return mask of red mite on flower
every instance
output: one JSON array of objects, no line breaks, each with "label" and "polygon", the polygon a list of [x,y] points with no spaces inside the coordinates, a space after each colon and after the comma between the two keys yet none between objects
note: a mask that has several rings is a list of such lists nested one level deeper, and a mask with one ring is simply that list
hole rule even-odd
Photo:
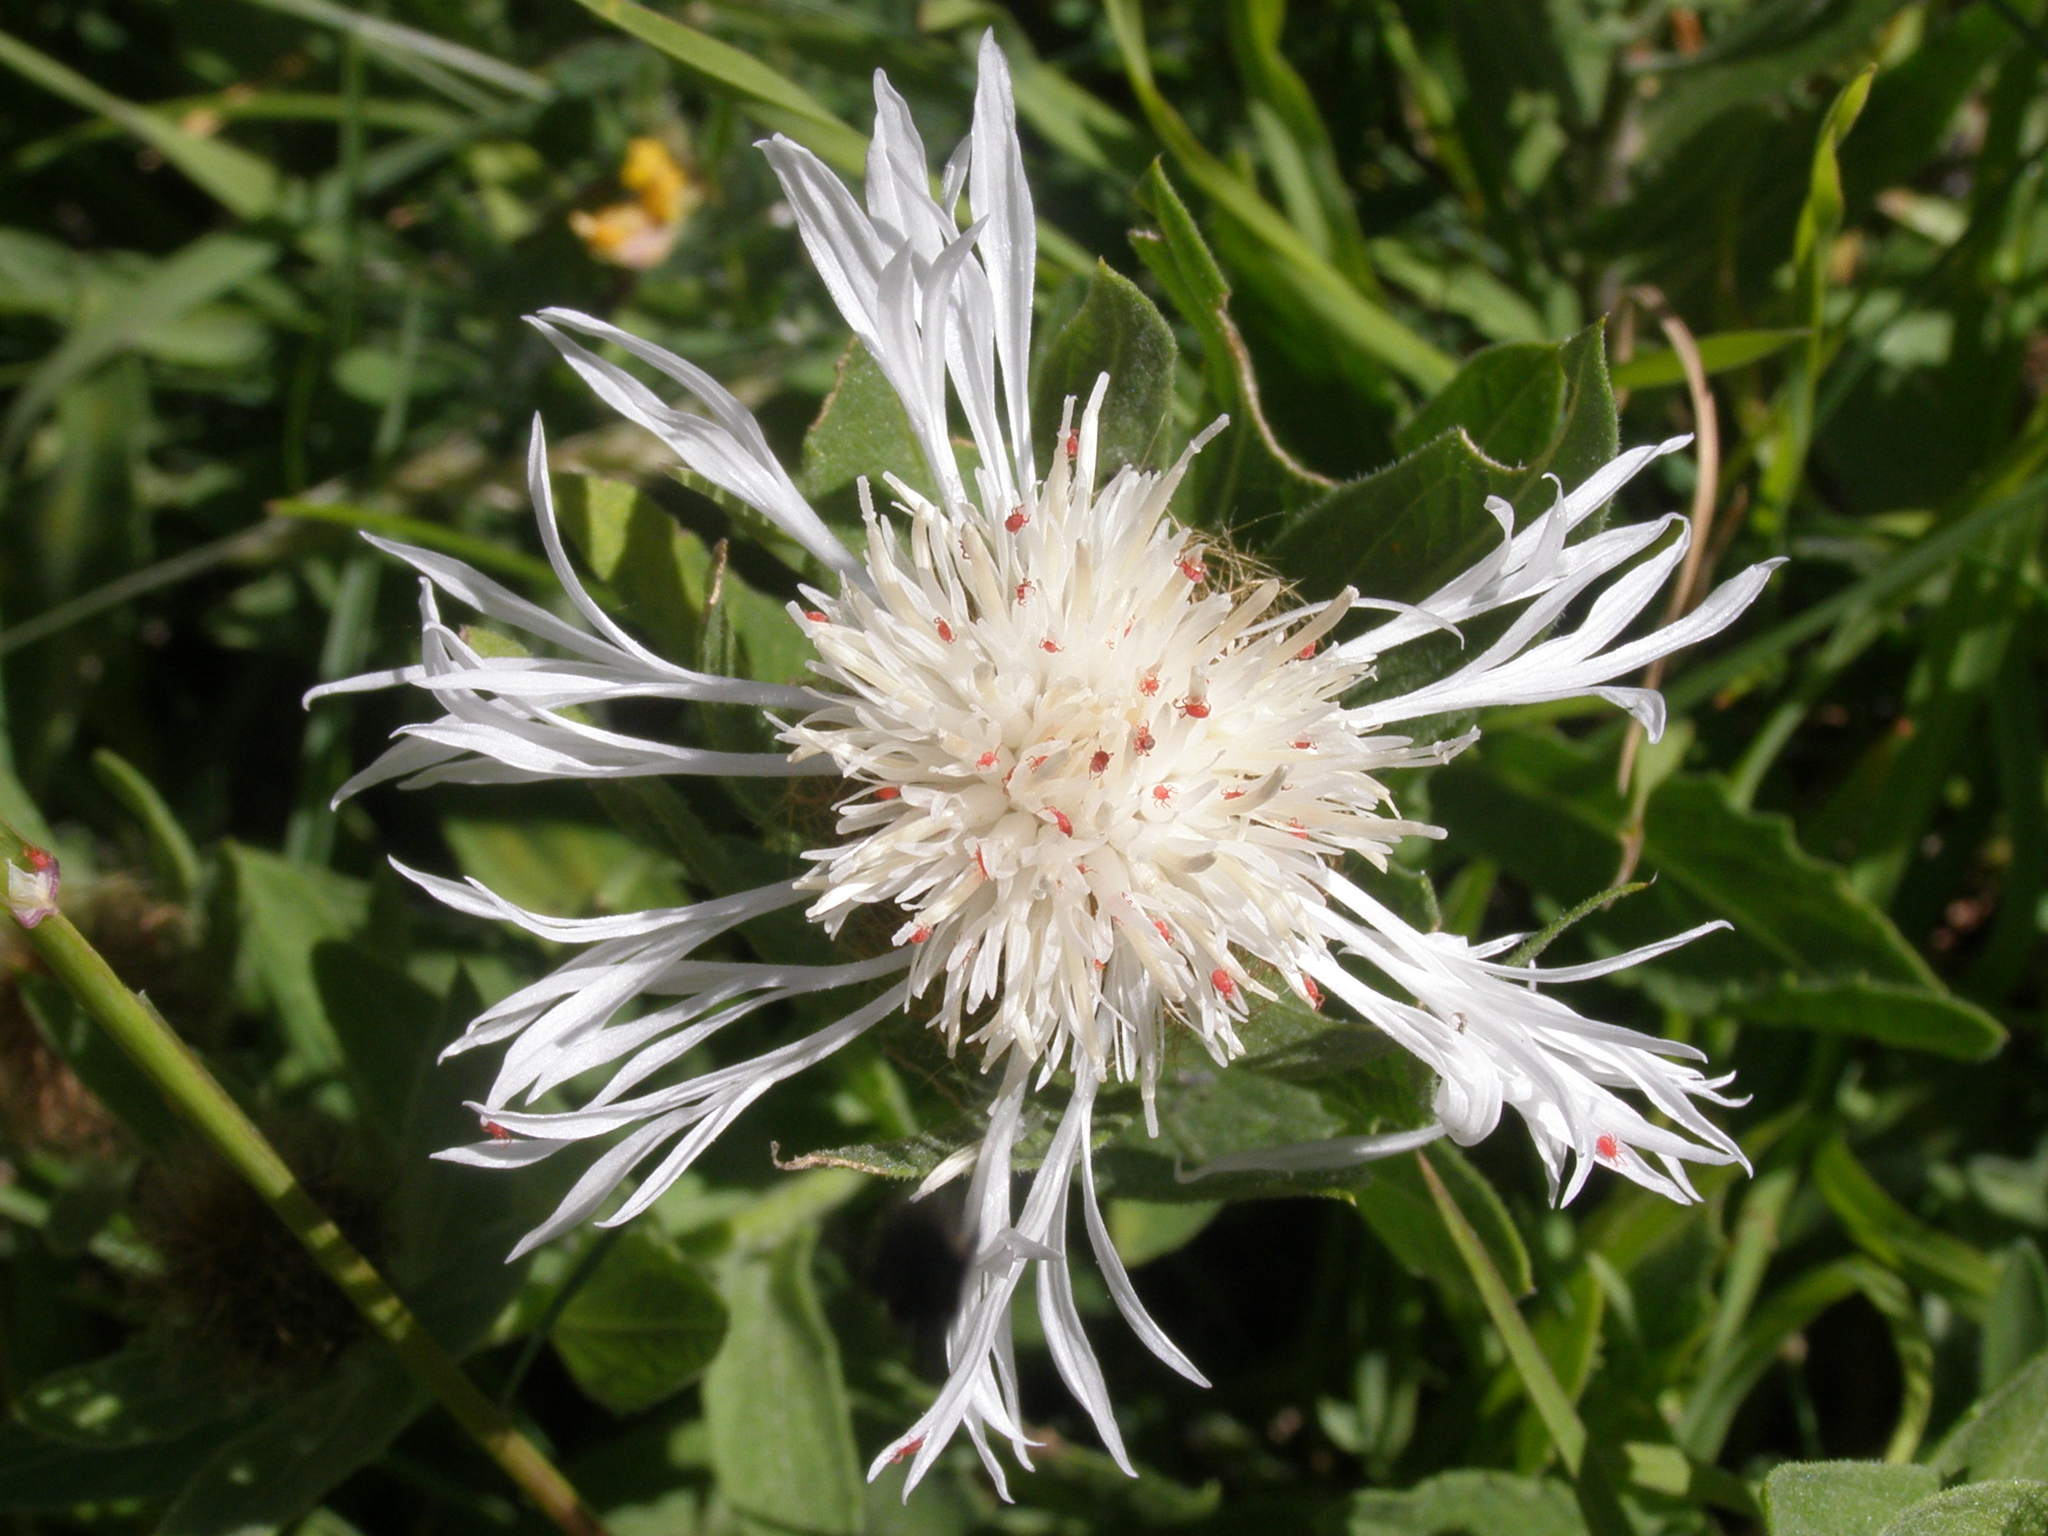
[{"label": "red mite on flower", "polygon": [[[1631,450],[1514,525],[1472,566],[1417,602],[1297,601],[1278,580],[1213,583],[1174,497],[1213,422],[1164,471],[1098,460],[1112,377],[1034,422],[1029,365],[1038,239],[1006,64],[986,38],[970,131],[938,184],[904,102],[882,76],[865,204],[810,152],[780,137],[765,146],[801,240],[901,404],[918,459],[861,488],[862,536],[851,548],[805,498],[742,403],[701,369],[598,318],[548,309],[533,324],[605,402],[661,441],[697,479],[757,513],[822,576],[788,610],[815,654],[800,686],[720,676],[659,656],[606,611],[578,579],[560,535],[538,423],[527,466],[544,544],[567,598],[558,615],[439,552],[377,541],[425,577],[420,663],[323,686],[316,694],[412,683],[438,711],[346,785],[682,776],[822,777],[847,784],[835,830],[792,877],[671,909],[565,918],[526,910],[476,884],[407,872],[447,905],[577,949],[554,974],[489,1006],[452,1049],[505,1049],[477,1142],[442,1155],[505,1175],[562,1153],[595,1155],[521,1253],[591,1220],[630,1221],[663,1196],[720,1133],[771,1089],[875,1030],[928,1029],[965,1064],[991,1073],[985,1134],[934,1170],[970,1178],[945,1382],[869,1471],[907,1460],[906,1491],[964,1434],[1002,1490],[1001,1442],[1029,1452],[1010,1317],[1030,1280],[1052,1357],[1118,1466],[1133,1469],[1067,1275],[1085,1240],[1111,1305],[1160,1362],[1200,1383],[1201,1373],[1152,1320],[1110,1240],[1092,1179],[1097,1094],[1126,1084],[1152,1120],[1172,1045],[1225,1068],[1246,1049],[1239,1028],[1279,977],[1330,1003],[1328,1026],[1383,1031],[1435,1074],[1430,1124],[1304,1147],[1227,1150],[1219,1166],[1335,1166],[1449,1137],[1470,1145],[1513,1115],[1531,1136],[1560,1202],[1601,1167],[1679,1201],[1696,1198],[1686,1166],[1741,1161],[1703,1107],[1731,1103],[1691,1047],[1608,1026],[1564,1002],[1559,986],[1622,969],[1706,931],[1561,969],[1511,963],[1503,946],[1415,928],[1346,872],[1355,861],[1383,868],[1407,838],[1442,834],[1393,810],[1401,774],[1455,757],[1479,732],[1439,738],[1428,723],[1496,707],[1597,696],[1661,730],[1662,700],[1633,682],[1650,662],[1729,625],[1763,586],[1767,566],[1740,573],[1661,630],[1636,623],[1687,553],[1681,525],[1592,521],[1629,479],[1682,440]],[[760,712],[775,747],[751,752],[627,733],[644,700],[676,701],[685,722]],[[1363,700],[1360,686],[1405,645],[1489,619],[1432,679]],[[799,913],[840,947],[817,965],[750,958],[745,925]],[[445,595],[532,641],[519,655],[481,655],[437,607]],[[1033,1094],[1064,1092],[1027,1171],[1017,1165]],[[49,873],[9,866],[9,905],[19,915]],[[848,919],[863,908],[896,914],[897,944]],[[801,1016],[809,1033],[766,1035],[751,1056],[735,1040]],[[1158,711],[1162,677],[1189,689],[1174,717]],[[1149,789],[1185,785],[1167,816]]]}]

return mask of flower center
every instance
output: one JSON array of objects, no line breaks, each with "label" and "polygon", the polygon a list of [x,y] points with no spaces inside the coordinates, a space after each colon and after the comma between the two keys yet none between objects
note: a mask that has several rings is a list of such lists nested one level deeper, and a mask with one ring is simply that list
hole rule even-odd
[{"label": "flower center", "polygon": [[1323,945],[1317,920],[1327,859],[1370,838],[1378,792],[1337,719],[1337,697],[1359,671],[1314,652],[1342,607],[1267,618],[1280,593],[1270,581],[1236,594],[1213,587],[1201,546],[1165,514],[1174,477],[1124,469],[1097,492],[1060,463],[1029,508],[942,510],[902,490],[907,538],[870,513],[865,582],[799,615],[839,696],[784,732],[798,756],[825,751],[849,779],[874,787],[842,805],[837,846],[814,853],[812,917],[834,931],[854,907],[891,902],[903,915],[892,942],[909,949],[912,991],[940,988],[935,1027],[990,1054],[1083,1051],[1105,1072],[1143,1078],[1156,1068],[1161,1017],[1188,1024],[1220,1058],[1237,1052],[1235,1026],[1276,968],[1294,986]]}]

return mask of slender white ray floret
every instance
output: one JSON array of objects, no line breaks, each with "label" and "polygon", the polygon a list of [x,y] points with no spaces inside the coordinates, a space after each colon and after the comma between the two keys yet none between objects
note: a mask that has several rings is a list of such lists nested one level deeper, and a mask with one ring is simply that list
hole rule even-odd
[{"label": "slender white ray floret", "polygon": [[[660,658],[617,625],[578,583],[556,526],[538,422],[528,467],[542,538],[578,623],[556,616],[442,554],[383,544],[422,574],[422,661],[315,691],[415,685],[443,707],[343,787],[657,774],[831,775],[843,783],[835,838],[796,879],[672,909],[572,921],[526,912],[479,886],[405,871],[448,905],[581,949],[570,961],[481,1014],[451,1050],[500,1047],[503,1066],[479,1113],[488,1138],[443,1155],[482,1167],[515,1168],[593,1140],[605,1148],[520,1252],[597,1215],[611,1225],[645,1210],[756,1098],[884,1021],[933,1030],[1001,1074],[985,1134],[927,1182],[967,1173],[968,1272],[949,1340],[950,1372],[928,1412],[875,1461],[909,1460],[908,1489],[963,1430],[1001,1488],[991,1434],[1028,1464],[1009,1317],[1029,1270],[1053,1361],[1121,1466],[1131,1467],[1068,1279],[1069,1199],[1078,1182],[1083,1230],[1123,1318],[1169,1367],[1202,1378],[1144,1310],[1109,1240],[1092,1181],[1090,1117],[1104,1085],[1136,1084],[1153,1131],[1161,1062],[1176,1032],[1227,1065],[1250,1007],[1282,990],[1384,1032],[1436,1071],[1435,1123],[1415,1130],[1223,1157],[1213,1167],[1331,1167],[1406,1150],[1438,1135],[1476,1142],[1512,1108],[1534,1139],[1561,1201],[1600,1165],[1678,1200],[1696,1199],[1684,1165],[1740,1162],[1740,1150],[1698,1107],[1731,1103],[1688,1047],[1587,1018],[1542,988],[1626,968],[1717,926],[1592,964],[1545,970],[1501,961],[1514,937],[1479,945],[1413,928],[1342,871],[1350,856],[1381,869],[1400,840],[1445,832],[1401,817],[1389,782],[1404,769],[1444,762],[1478,737],[1415,739],[1392,728],[1450,712],[1592,694],[1661,729],[1659,696],[1618,680],[1732,622],[1762,588],[1769,566],[1742,571],[1676,624],[1627,638],[1685,551],[1689,530],[1675,518],[1572,537],[1633,476],[1684,438],[1626,452],[1519,530],[1499,501],[1500,545],[1418,606],[1345,594],[1304,607],[1273,579],[1233,585],[1171,510],[1175,489],[1215,423],[1163,473],[1099,461],[1107,376],[1041,438],[1028,410],[1034,226],[1004,60],[985,39],[972,127],[932,190],[927,154],[903,102],[881,74],[863,204],[809,152],[779,137],[764,145],[819,275],[905,407],[924,460],[886,478],[886,509],[863,484],[864,538],[850,551],[802,497],[746,409],[700,369],[600,319],[551,309],[532,322],[606,402],[665,442],[691,471],[755,509],[809,554],[831,591],[804,587],[789,613],[816,645],[813,685],[796,689],[707,675]],[[787,753],[717,752],[617,731],[587,712],[618,699],[770,711]],[[833,937],[863,908],[891,915],[888,942],[825,965],[732,957],[749,922],[795,907]],[[1498,634],[1432,683],[1360,706],[1344,702],[1393,648],[1505,609]],[[787,998],[847,990],[835,1022],[733,1064],[694,1072],[698,1047]],[[1029,1096],[1063,1074],[1072,1083],[1046,1156],[1017,1205],[1011,1177]],[[439,618],[438,592],[533,640],[532,655],[484,655]],[[585,342],[611,343],[695,401],[683,408]],[[603,1085],[566,1111],[539,1102],[596,1074]],[[954,454],[955,408],[976,453],[968,474]]]}]

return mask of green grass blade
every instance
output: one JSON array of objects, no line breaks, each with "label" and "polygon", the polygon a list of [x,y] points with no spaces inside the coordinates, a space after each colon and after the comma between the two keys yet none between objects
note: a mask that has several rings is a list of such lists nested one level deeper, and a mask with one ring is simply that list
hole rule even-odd
[{"label": "green grass blade", "polygon": [[275,516],[330,524],[375,534],[451,554],[483,570],[510,576],[548,593],[560,585],[548,563],[487,540],[420,519],[346,504],[287,498],[268,503],[267,510]]},{"label": "green grass blade", "polygon": [[553,87],[542,77],[481,52],[409,26],[360,13],[327,0],[249,0],[262,7],[327,26],[359,39],[364,46],[388,58],[424,60],[530,101],[548,100],[554,93]]},{"label": "green grass blade", "polygon": [[154,874],[161,894],[178,905],[191,906],[199,893],[202,867],[195,847],[158,789],[132,764],[112,750],[101,748],[92,755],[92,766],[101,783],[141,825],[149,842]]},{"label": "green grass blade", "polygon": [[857,172],[865,166],[867,139],[840,119],[804,88],[761,61],[707,34],[630,0],[577,0],[586,10],[666,54],[715,91],[745,105],[763,124],[786,134],[844,172]]},{"label": "green grass blade", "polygon": [[0,466],[12,460],[30,429],[62,391],[110,357],[140,342],[152,329],[182,317],[270,267],[280,254],[276,243],[241,233],[222,232],[202,236],[157,265],[150,274],[79,324],[43,362],[15,398],[0,429]]},{"label": "green grass blade", "polygon": [[1449,1236],[1467,1266],[1482,1303],[1499,1336],[1530,1400],[1571,1477],[1593,1536],[1626,1536],[1631,1529],[1608,1480],[1604,1457],[1594,1453],[1586,1427],[1478,1235],[1437,1172],[1426,1152],[1415,1154],[1422,1176]]},{"label": "green grass blade", "polygon": [[[1696,338],[1702,371],[1710,376],[1740,368],[1773,355],[1808,338],[1810,333],[1803,326],[1729,331]],[[1612,382],[1617,389],[1650,388],[1683,385],[1686,377],[1677,353],[1667,348],[1642,353],[1612,368]]]},{"label": "green grass blade", "polygon": [[1279,267],[1302,302],[1331,325],[1342,340],[1360,349],[1427,392],[1443,386],[1456,372],[1455,361],[1363,293],[1311,247],[1301,234],[1249,183],[1205,148],[1157,86],[1146,49],[1142,16],[1136,0],[1112,0],[1107,9],[1130,83],[1150,124],[1188,177],[1279,258]]},{"label": "green grass blade", "polygon": [[1805,348],[1796,357],[1778,406],[1779,424],[1759,488],[1753,518],[1761,531],[1774,534],[1781,526],[1802,478],[1813,433],[1816,390],[1825,359],[1824,310],[1834,238],[1842,226],[1844,207],[1839,154],[1840,143],[1854,125],[1868,97],[1875,70],[1875,65],[1865,68],[1838,94],[1823,122],[1813,156],[1808,193],[1798,221],[1793,260],[1799,283],[1800,320],[1808,332]]},{"label": "green grass blade", "polygon": [[1854,611],[1899,600],[2008,521],[2026,515],[2048,501],[2048,475],[2038,475],[2010,494],[1981,505],[1841,592],[1809,607],[1770,630],[1704,663],[1691,666],[1664,691],[1672,714],[1678,715],[1696,708],[1731,683],[1835,625]]},{"label": "green grass blade", "polygon": [[108,118],[161,153],[163,158],[241,219],[258,219],[269,213],[277,203],[283,184],[277,169],[263,159],[222,140],[197,136],[162,114],[109,93],[81,74],[5,32],[0,32],[0,64],[83,110]]}]

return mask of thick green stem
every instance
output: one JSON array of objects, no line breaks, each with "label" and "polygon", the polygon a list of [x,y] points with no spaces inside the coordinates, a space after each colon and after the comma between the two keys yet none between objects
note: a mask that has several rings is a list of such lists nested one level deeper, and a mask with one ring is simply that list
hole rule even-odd
[{"label": "thick green stem", "polygon": [[[236,1168],[416,1377],[558,1528],[572,1536],[602,1536],[603,1527],[560,1471],[468,1377],[458,1362],[433,1339],[377,1269],[350,1243],[240,1107],[148,1001],[128,988],[91,944],[60,911],[26,930],[30,942],[46,966],[155,1084],[171,1106]],[[20,863],[35,852],[0,822],[0,854]]]}]

